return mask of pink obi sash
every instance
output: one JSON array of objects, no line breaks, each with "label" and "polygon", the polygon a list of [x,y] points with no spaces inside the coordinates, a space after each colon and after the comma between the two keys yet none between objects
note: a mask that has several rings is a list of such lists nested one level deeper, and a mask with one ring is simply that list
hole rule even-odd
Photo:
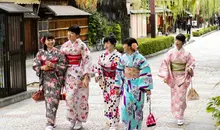
[{"label": "pink obi sash", "polygon": [[82,57],[81,55],[67,55],[68,64],[71,65],[75,65],[80,66],[81,61]]}]

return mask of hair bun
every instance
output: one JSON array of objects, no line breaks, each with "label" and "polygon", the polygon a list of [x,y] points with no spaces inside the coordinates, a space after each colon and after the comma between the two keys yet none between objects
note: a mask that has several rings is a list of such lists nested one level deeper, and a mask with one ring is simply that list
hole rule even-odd
[{"label": "hair bun", "polygon": [[110,33],[110,38],[116,38],[113,32]]}]

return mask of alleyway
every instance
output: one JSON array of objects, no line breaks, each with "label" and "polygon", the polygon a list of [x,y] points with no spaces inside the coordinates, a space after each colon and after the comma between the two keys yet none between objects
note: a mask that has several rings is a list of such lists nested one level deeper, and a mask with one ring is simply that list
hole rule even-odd
[{"label": "alleyway", "polygon": [[[168,86],[163,83],[161,79],[157,75],[158,69],[162,60],[164,55],[160,55],[156,57],[151,58],[148,60],[151,67],[153,73],[154,85],[154,89],[152,92],[152,102],[153,112],[157,120],[157,124],[155,127],[149,128],[146,127],[145,123],[148,113],[148,103],[145,104],[145,110],[143,126],[142,130],[211,130],[215,130],[214,125],[216,121],[212,120],[211,114],[207,114],[205,110],[207,101],[207,99],[213,96],[220,95],[220,86],[214,88],[216,83],[220,82],[220,55],[219,51],[220,45],[220,31],[214,33],[203,38],[199,38],[193,43],[186,46],[186,50],[190,51],[195,58],[196,62],[195,78],[193,78],[193,85],[200,95],[200,100],[196,101],[192,101],[188,102],[188,106],[185,114],[185,118],[188,122],[186,125],[179,127],[176,125],[175,121],[172,117],[170,110],[170,91]],[[46,121],[45,116],[45,109],[44,102],[39,103],[35,103],[32,99],[28,99],[23,101],[0,109],[0,130],[44,130]],[[103,104],[101,90],[92,78],[90,93],[90,112],[88,122],[84,125],[86,130],[105,130],[105,123],[103,113]],[[57,117],[57,128],[54,130],[69,130],[69,124],[65,118],[65,102],[61,101]],[[27,69],[27,77],[29,77],[28,82],[34,81],[38,81],[31,69],[30,65]],[[98,56],[100,52],[98,53],[93,53],[94,63],[97,58],[94,56]]]}]

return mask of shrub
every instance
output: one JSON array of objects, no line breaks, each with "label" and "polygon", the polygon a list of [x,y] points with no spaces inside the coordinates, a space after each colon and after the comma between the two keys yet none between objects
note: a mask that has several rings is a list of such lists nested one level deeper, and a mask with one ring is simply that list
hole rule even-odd
[{"label": "shrub", "polygon": [[124,52],[123,45],[121,43],[117,43],[119,44],[116,44],[116,48],[118,52],[123,53]]},{"label": "shrub", "polygon": [[112,31],[116,37],[116,40],[120,42],[121,42],[121,28],[119,24],[114,24],[112,30]]},{"label": "shrub", "polygon": [[220,126],[220,96],[216,96],[218,97],[214,97],[210,99],[207,105],[206,111],[209,113],[212,113],[212,115],[216,120],[216,126]]},{"label": "shrub", "polygon": [[[163,37],[149,38],[138,38],[137,40],[139,44],[138,47],[139,52],[143,55],[147,55],[163,50],[168,48],[171,47],[174,42],[174,37],[170,36],[161,36]],[[123,49],[122,44],[118,44],[117,43],[116,48],[119,52],[123,52]]]},{"label": "shrub", "polygon": [[190,34],[185,34],[186,40],[189,41],[191,37],[190,38]]},{"label": "shrub", "polygon": [[113,32],[115,35],[117,40],[120,41],[121,39],[121,28],[119,24],[111,24],[103,15],[98,12],[92,12],[92,14],[89,18],[89,33],[88,31],[89,42],[90,46],[92,44],[96,44],[96,42],[97,40],[102,38],[104,35],[104,37],[109,36],[110,32]]},{"label": "shrub", "polygon": [[198,37],[212,31],[217,29],[217,26],[209,26],[211,27],[204,28],[193,32],[193,36],[196,37]]}]

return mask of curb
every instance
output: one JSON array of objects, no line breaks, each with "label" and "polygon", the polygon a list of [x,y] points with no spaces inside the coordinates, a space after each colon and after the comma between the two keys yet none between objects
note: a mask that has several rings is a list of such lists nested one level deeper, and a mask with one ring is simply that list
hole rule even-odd
[{"label": "curb", "polygon": [[15,95],[0,99],[0,108],[13,104],[24,100],[27,99],[31,98],[32,96],[36,91],[37,90],[28,90],[28,91],[20,93]]}]

